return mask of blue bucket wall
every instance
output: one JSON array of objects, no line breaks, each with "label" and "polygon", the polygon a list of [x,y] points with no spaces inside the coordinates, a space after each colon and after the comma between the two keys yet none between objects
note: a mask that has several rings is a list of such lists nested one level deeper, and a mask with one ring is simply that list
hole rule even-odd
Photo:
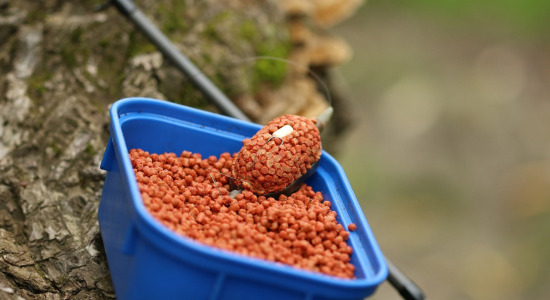
[{"label": "blue bucket wall", "polygon": [[240,150],[244,138],[250,137],[262,126],[160,100],[141,98],[128,98],[116,102],[111,109],[111,136],[101,166],[107,173],[98,215],[103,240],[116,294],[119,299],[347,299],[362,299],[372,294],[387,275],[387,267],[366,220],[341,167],[330,155],[324,152],[317,171],[307,182],[317,191],[321,191],[326,199],[332,202],[332,208],[338,212],[338,221],[345,226],[354,222],[359,228],[350,234],[349,242],[353,249],[352,262],[356,267],[356,280],[346,280],[302,270],[213,248],[184,237],[177,235],[157,222],[146,210],[142,202],[127,152],[136,147],[152,153],[174,152],[179,155],[183,150],[200,153],[205,157],[212,155],[218,156],[224,152],[234,153]]}]

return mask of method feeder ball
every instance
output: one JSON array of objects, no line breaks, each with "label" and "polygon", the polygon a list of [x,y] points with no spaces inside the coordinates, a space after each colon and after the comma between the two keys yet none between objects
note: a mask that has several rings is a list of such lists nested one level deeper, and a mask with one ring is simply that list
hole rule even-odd
[{"label": "method feeder ball", "polygon": [[288,195],[296,191],[302,182],[314,172],[322,153],[320,131],[332,113],[332,107],[316,119],[312,119],[295,115],[286,115],[274,119],[256,133],[252,138],[243,140],[243,147],[239,151],[232,167],[232,187],[248,190],[258,195],[277,198],[282,194]]}]

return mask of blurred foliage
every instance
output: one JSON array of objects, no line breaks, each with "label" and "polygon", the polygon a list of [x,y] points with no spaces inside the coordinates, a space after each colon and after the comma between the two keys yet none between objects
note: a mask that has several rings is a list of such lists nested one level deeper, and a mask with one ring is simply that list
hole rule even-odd
[{"label": "blurred foliage", "polygon": [[[408,274],[434,299],[550,299],[550,261],[546,258],[550,247],[550,137],[547,133],[550,123],[550,1],[525,1],[513,0],[491,1],[455,0],[439,1],[417,0],[396,1],[368,0],[352,18],[335,28],[334,32],[346,39],[355,51],[352,61],[339,69],[359,112],[363,114],[362,121],[350,135],[337,158],[344,168],[384,253]],[[384,285],[372,299],[401,299],[392,289]]]},{"label": "blurred foliage", "polygon": [[446,0],[442,1],[422,0],[388,1],[373,0],[369,0],[366,9],[376,6],[384,6],[387,8],[397,8],[417,14],[418,13],[425,15],[438,22],[449,23],[461,25],[478,25],[486,22],[506,27],[506,29],[520,33],[532,35],[537,35],[550,32],[550,26],[548,26],[550,18],[550,1],[542,0],[532,0],[528,1],[516,0],[487,0],[483,1],[475,0]]}]

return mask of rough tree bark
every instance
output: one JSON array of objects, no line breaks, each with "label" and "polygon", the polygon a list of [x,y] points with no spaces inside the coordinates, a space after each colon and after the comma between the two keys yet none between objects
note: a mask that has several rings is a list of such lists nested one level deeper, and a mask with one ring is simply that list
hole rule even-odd
[{"label": "rough tree bark", "polygon": [[[115,297],[105,257],[97,219],[97,212],[104,176],[99,166],[108,138],[108,106],[118,99],[130,96],[155,97],[215,111],[176,69],[172,67],[130,23],[112,7],[102,11],[93,10],[102,1],[20,0],[0,0],[0,295],[0,299],[107,299]],[[325,95],[319,92],[321,86],[299,65],[314,68],[330,88],[328,67],[344,62],[350,54],[346,44],[325,34],[325,27],[345,17],[360,1],[255,1],[135,0],[136,4],[226,93],[254,120],[261,123],[284,113],[314,116],[327,105]],[[345,102],[332,90],[333,105],[337,113],[325,137],[330,145],[349,124]],[[297,65],[282,64],[272,60],[252,60],[256,55],[292,59]]]}]

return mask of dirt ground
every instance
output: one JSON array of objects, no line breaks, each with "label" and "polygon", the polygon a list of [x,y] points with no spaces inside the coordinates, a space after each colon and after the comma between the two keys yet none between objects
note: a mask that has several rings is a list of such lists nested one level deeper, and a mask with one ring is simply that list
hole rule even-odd
[{"label": "dirt ground", "polygon": [[[342,152],[337,155],[347,174],[383,252],[420,285],[431,299],[550,299],[550,258],[550,135],[550,49],[549,26],[536,25],[535,15],[526,22],[507,22],[505,14],[495,15],[481,11],[446,16],[444,11],[431,11],[369,1],[356,15],[333,30],[351,43],[354,53],[352,61],[338,70],[339,78],[354,100],[361,121],[347,138]],[[386,282],[371,299],[401,299]]]}]

